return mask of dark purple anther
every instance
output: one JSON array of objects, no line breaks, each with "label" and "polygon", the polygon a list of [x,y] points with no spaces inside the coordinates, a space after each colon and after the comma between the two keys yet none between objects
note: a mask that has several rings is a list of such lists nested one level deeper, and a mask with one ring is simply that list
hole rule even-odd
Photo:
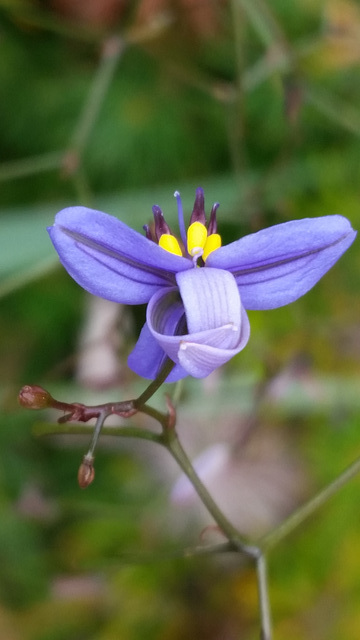
[{"label": "dark purple anther", "polygon": [[151,232],[150,226],[146,224],[142,226],[145,232],[146,236],[146,238],[152,241],[155,241]]},{"label": "dark purple anther", "polygon": [[214,204],[211,210],[209,223],[208,226],[208,236],[217,233],[217,226],[216,213],[219,206],[219,203],[214,203]]},{"label": "dark purple anther", "polygon": [[160,238],[163,234],[171,234],[171,231],[165,220],[161,209],[158,205],[154,205],[152,208],[153,213],[155,222],[155,236],[158,243]]},{"label": "dark purple anther", "polygon": [[190,225],[195,222],[199,222],[204,225],[206,224],[205,207],[204,197],[204,193],[202,188],[196,188],[196,194],[195,201],[192,214],[190,220]]}]

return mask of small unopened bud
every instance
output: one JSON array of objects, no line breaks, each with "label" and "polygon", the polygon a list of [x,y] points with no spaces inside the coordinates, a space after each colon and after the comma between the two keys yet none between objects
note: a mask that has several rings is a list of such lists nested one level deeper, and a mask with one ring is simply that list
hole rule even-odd
[{"label": "small unopened bud", "polygon": [[94,459],[92,456],[85,455],[81,464],[78,471],[78,483],[81,489],[85,489],[93,482],[95,475],[95,470],[93,465]]},{"label": "small unopened bud", "polygon": [[53,406],[54,400],[50,394],[46,390],[39,386],[35,385],[25,385],[20,391],[18,396],[18,400],[20,405],[26,408],[35,410],[47,408]]}]

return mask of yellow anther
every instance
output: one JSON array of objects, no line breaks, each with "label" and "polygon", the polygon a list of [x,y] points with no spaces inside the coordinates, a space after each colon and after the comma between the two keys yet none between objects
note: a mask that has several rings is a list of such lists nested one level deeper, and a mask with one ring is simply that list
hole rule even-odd
[{"label": "yellow anther", "polygon": [[202,255],[202,251],[205,245],[207,238],[207,230],[205,226],[200,222],[196,221],[189,226],[187,233],[187,245],[188,253],[193,257],[198,254]]},{"label": "yellow anther", "polygon": [[202,256],[202,257],[205,262],[210,253],[211,253],[220,247],[221,247],[221,236],[218,234],[211,234],[211,235],[207,237]]},{"label": "yellow anther", "polygon": [[159,240],[159,246],[171,253],[180,256],[182,256],[182,252],[178,241],[175,236],[174,236],[170,234],[162,234]]}]

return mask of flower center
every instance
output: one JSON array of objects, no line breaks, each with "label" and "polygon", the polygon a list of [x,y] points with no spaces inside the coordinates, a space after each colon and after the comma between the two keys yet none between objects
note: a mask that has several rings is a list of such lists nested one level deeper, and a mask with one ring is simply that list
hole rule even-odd
[{"label": "flower center", "polygon": [[[199,257],[205,262],[210,254],[221,246],[221,237],[217,232],[216,211],[219,204],[214,204],[211,211],[209,223],[206,226],[206,220],[204,208],[204,196],[203,191],[200,187],[196,192],[195,202],[188,229],[186,233],[180,194],[177,192],[174,194],[177,200],[179,223],[182,243],[185,250],[185,256],[189,256],[193,261],[196,267]],[[154,234],[146,224],[144,228],[148,238],[155,241],[165,250],[173,254],[184,257],[184,253],[177,238],[172,234],[169,227],[165,221],[160,207],[154,205],[153,210],[155,222],[155,227]]]},{"label": "flower center", "polygon": [[205,225],[196,221],[189,226],[187,233],[187,249],[190,256],[196,259],[201,257],[205,262],[210,253],[221,246],[221,238],[219,234],[215,233],[208,235],[208,231]]},{"label": "flower center", "polygon": [[171,234],[164,233],[160,238],[158,242],[159,246],[160,246],[167,251],[176,255],[182,256],[183,254],[179,243],[176,237]]}]

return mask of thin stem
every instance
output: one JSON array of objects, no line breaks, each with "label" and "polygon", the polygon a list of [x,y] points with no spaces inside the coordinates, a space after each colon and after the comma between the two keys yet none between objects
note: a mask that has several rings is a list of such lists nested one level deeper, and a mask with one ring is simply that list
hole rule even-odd
[{"label": "thin stem", "polygon": [[[21,4],[21,21],[28,27],[34,27],[38,30],[45,30],[58,35],[64,38],[71,38],[78,42],[98,43],[102,36],[101,31],[81,26],[78,23],[73,26],[68,22],[60,20],[58,15],[49,12],[41,11],[37,5],[29,4]],[[17,19],[17,12],[14,8],[13,12]],[[8,3],[9,8],[16,4]]]},{"label": "thin stem", "polygon": [[267,566],[266,559],[263,553],[261,553],[256,561],[257,578],[258,586],[259,606],[261,622],[261,631],[260,640],[271,640],[272,635],[271,628],[271,620],[268,588],[267,573]]},{"label": "thin stem", "polygon": [[167,420],[167,415],[164,413],[146,404],[141,406],[141,409],[138,410],[151,417],[162,425],[164,426],[166,424]]},{"label": "thin stem", "polygon": [[78,201],[82,203],[83,206],[87,206],[89,207],[93,206],[93,202],[94,198],[90,188],[86,174],[82,165],[80,164],[77,168],[75,173],[72,176],[72,180]]},{"label": "thin stem", "polygon": [[360,122],[359,113],[357,109],[337,98],[332,95],[317,91],[308,85],[304,92],[304,97],[307,102],[311,104],[330,120],[341,126],[357,136],[360,136]]},{"label": "thin stem", "polygon": [[26,265],[23,270],[10,275],[7,277],[1,277],[0,290],[0,298],[11,292],[11,293],[17,289],[32,281],[50,273],[51,270],[57,268],[58,264],[58,260],[53,256],[50,257],[39,262],[30,267]]},{"label": "thin stem", "polygon": [[245,161],[245,148],[244,144],[245,134],[245,120],[244,101],[243,78],[245,58],[244,36],[245,30],[244,12],[242,7],[238,0],[232,0],[231,5],[234,35],[235,56],[237,69],[236,78],[236,99],[230,103],[230,139],[231,150],[235,173],[240,177],[244,169]]},{"label": "thin stem", "polygon": [[109,89],[120,57],[124,48],[124,42],[118,37],[113,37],[105,42],[102,58],[90,89],[89,95],[74,131],[70,147],[80,155],[82,154],[93,129],[94,125]]},{"label": "thin stem", "polygon": [[242,6],[259,37],[265,47],[269,47],[275,43],[280,44],[285,44],[285,37],[279,24],[271,12],[267,3],[262,0],[233,0],[235,1],[242,5]]},{"label": "thin stem", "polygon": [[88,453],[87,455],[92,457],[94,454],[99,437],[105,420],[107,416],[107,412],[101,412],[98,417],[97,419],[92,438]]},{"label": "thin stem", "polygon": [[226,517],[215,502],[198,475],[182,446],[174,430],[163,431],[163,443],[190,481],[202,502],[212,516],[223,533],[228,539],[233,546],[233,550],[241,552],[253,558],[257,558],[259,554],[259,549],[248,545],[237,530]]},{"label": "thin stem", "polygon": [[168,358],[165,362],[159,374],[155,380],[153,380],[145,390],[137,399],[133,401],[135,408],[140,411],[145,403],[151,398],[160,387],[166,379],[176,364]]},{"label": "thin stem", "polygon": [[346,469],[332,482],[296,511],[275,529],[263,537],[259,542],[259,546],[263,551],[267,551],[278,543],[287,536],[303,522],[322,506],[334,495],[341,489],[355,476],[360,472],[360,458],[359,458]]},{"label": "thin stem", "polygon": [[[159,388],[166,379],[174,366],[174,362],[169,359],[167,359],[157,378],[151,382],[142,394],[136,399],[122,401],[113,403],[112,402],[96,405],[87,405],[75,402],[71,403],[60,401],[52,397],[51,394],[41,387],[28,385],[24,386],[19,393],[19,397],[20,403],[30,409],[51,408],[64,412],[64,415],[58,419],[58,423],[63,424],[75,421],[83,422],[87,422],[95,417],[100,425],[104,422],[107,417],[111,415],[117,415],[124,418],[129,418],[138,412],[142,412],[152,417],[160,423],[165,430],[169,424],[169,415],[147,405],[146,402]],[[39,391],[41,398],[41,402],[39,406],[38,402]],[[94,430],[97,432],[97,425]],[[35,396],[38,399],[34,401]]]},{"label": "thin stem", "polygon": [[178,381],[177,381],[174,387],[173,393],[172,393],[171,397],[171,401],[174,407],[176,407],[179,403],[183,390],[183,386],[184,380],[182,379]]},{"label": "thin stem", "polygon": [[[32,431],[34,435],[39,436],[70,434],[73,435],[91,435],[94,431],[94,426],[92,425],[75,423],[41,423],[43,422],[34,424]],[[145,440],[160,444],[163,444],[161,436],[147,429],[143,429],[137,426],[116,427],[102,426],[102,435],[107,436],[133,438]]]},{"label": "thin stem", "polygon": [[134,553],[130,552],[118,553],[115,558],[123,564],[125,563],[135,565],[154,564],[166,560],[176,558],[187,558],[212,556],[223,553],[233,552],[228,542],[225,543],[212,545],[173,549],[158,551],[152,550],[148,552],[143,552],[135,551]]},{"label": "thin stem", "polygon": [[295,58],[288,50],[277,48],[271,52],[271,56],[266,55],[261,58],[250,67],[245,70],[243,74],[243,88],[244,92],[252,92],[263,82],[276,73],[284,74],[290,70],[295,61]]},{"label": "thin stem", "polygon": [[52,170],[61,167],[65,152],[51,152],[35,156],[28,157],[24,159],[7,162],[0,164],[0,181],[5,181],[24,177]]},{"label": "thin stem", "polygon": [[[78,24],[71,25],[68,21],[61,21],[58,17],[54,20],[50,14],[26,5],[21,5],[21,18],[23,23],[42,30],[46,30],[66,38],[71,38],[79,42],[85,42],[91,44],[98,44],[103,39],[103,30],[100,28],[85,27]],[[135,44],[149,41],[153,39],[169,28],[174,21],[169,12],[163,12],[144,26],[132,28],[124,35],[124,39],[130,43]]]}]

